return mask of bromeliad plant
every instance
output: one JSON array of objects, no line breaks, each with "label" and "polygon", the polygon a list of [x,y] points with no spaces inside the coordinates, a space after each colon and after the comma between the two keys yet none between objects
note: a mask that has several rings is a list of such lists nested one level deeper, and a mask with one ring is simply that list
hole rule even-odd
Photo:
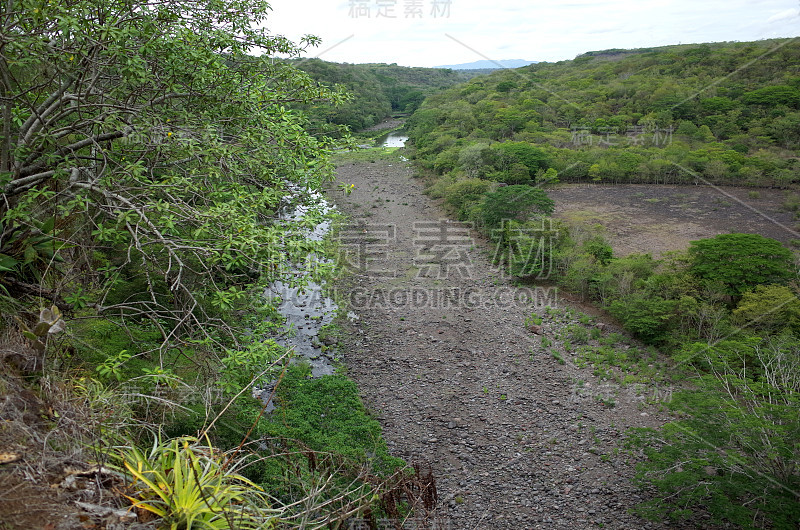
[{"label": "bromeliad plant", "polygon": [[160,528],[179,529],[226,529],[273,528],[280,511],[270,507],[270,500],[260,487],[244,477],[235,473],[235,467],[231,467],[223,454],[211,446],[206,438],[204,445],[195,437],[182,437],[163,442],[157,437],[149,451],[144,451],[134,446],[125,448],[112,456],[120,462],[116,467],[129,478],[127,497],[135,508],[149,512],[160,518]]}]

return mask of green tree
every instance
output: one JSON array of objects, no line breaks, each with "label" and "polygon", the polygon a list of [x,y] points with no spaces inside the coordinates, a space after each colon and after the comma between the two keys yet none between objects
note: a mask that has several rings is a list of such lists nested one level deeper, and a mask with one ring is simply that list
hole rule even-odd
[{"label": "green tree", "polygon": [[783,85],[776,85],[757,89],[747,93],[742,98],[745,103],[750,104],[768,106],[786,105],[796,107],[800,106],[800,89],[794,87]]},{"label": "green tree", "polygon": [[[3,129],[0,138],[0,221],[4,234],[27,226],[31,238],[40,237],[45,221],[52,236],[71,247],[69,264],[49,271],[54,291],[69,294],[77,277],[90,297],[82,302],[98,314],[149,320],[161,332],[164,348],[177,340],[176,329],[199,340],[238,342],[240,335],[230,324],[233,308],[264,306],[257,283],[279,278],[317,246],[299,229],[279,220],[278,207],[301,199],[295,188],[317,187],[332,174],[327,158],[332,141],[307,134],[303,115],[288,108],[292,102],[342,101],[342,94],[319,88],[308,76],[271,56],[277,54],[298,55],[318,41],[310,36],[298,46],[261,28],[270,8],[263,0],[248,0],[235,4],[201,0],[173,0],[151,3],[120,0],[76,0],[72,2],[6,2],[0,52],[0,82]],[[13,293],[20,280],[16,270],[5,270],[0,279]],[[129,297],[119,291],[137,286]]]},{"label": "green tree", "polygon": [[690,242],[689,254],[691,261],[690,272],[703,281],[721,285],[725,294],[737,299],[747,290],[760,284],[779,283],[784,282],[794,277],[795,273],[791,251],[782,246],[778,241],[755,234],[721,234],[713,238]]},{"label": "green tree", "polygon": [[697,132],[697,126],[690,120],[682,120],[680,124],[676,130],[675,129],[675,134],[690,136],[694,136]]},{"label": "green tree", "polygon": [[640,513],[655,518],[685,519],[695,513],[707,513],[715,523],[731,523],[742,528],[794,529],[800,517],[800,444],[800,417],[797,413],[800,402],[800,345],[793,336],[780,336],[765,340],[755,339],[735,344],[731,340],[719,347],[696,343],[691,356],[701,368],[693,382],[695,388],[677,394],[669,406],[682,416],[659,430],[637,430],[632,439],[633,444],[643,449],[648,459],[638,466],[637,480],[658,490],[656,496],[639,507]]},{"label": "green tree", "polygon": [[[540,169],[545,170],[549,167],[547,153],[541,149],[525,142],[503,142],[492,147],[504,155],[507,160],[506,164],[509,166],[518,163],[527,167],[531,177]],[[500,167],[501,170],[506,168]]]},{"label": "green tree", "polygon": [[523,221],[534,215],[550,215],[554,210],[554,202],[542,189],[524,185],[513,185],[503,187],[494,192],[486,194],[482,205],[483,215],[483,220],[487,228],[492,229],[500,227],[504,220],[512,220]]},{"label": "green tree", "polygon": [[706,125],[701,125],[695,134],[696,138],[704,142],[713,142],[716,138],[710,128]]},{"label": "green tree", "polygon": [[555,184],[559,183],[558,172],[555,168],[550,167],[545,171],[539,170],[536,175],[535,180],[537,184]]},{"label": "green tree", "polygon": [[487,157],[489,157],[489,148],[488,144],[477,143],[473,143],[462,149],[459,154],[458,159],[458,163],[462,170],[470,177],[480,177],[484,176],[487,170]]},{"label": "green tree", "polygon": [[754,329],[775,332],[779,331],[784,328],[797,329],[800,324],[800,300],[788,287],[781,285],[758,285],[751,291],[745,292],[732,314],[734,323],[741,326],[747,326]]},{"label": "green tree", "polygon": [[473,178],[458,181],[447,188],[445,192],[445,202],[448,206],[452,207],[459,218],[463,220],[467,220],[470,209],[475,205],[481,202],[491,183],[489,181]]},{"label": "green tree", "polygon": [[666,300],[657,296],[648,296],[643,293],[639,292],[620,300],[615,300],[609,307],[609,312],[621,321],[625,327],[642,340],[650,344],[655,344],[660,342],[664,339],[675,310],[676,302],[672,300]]}]

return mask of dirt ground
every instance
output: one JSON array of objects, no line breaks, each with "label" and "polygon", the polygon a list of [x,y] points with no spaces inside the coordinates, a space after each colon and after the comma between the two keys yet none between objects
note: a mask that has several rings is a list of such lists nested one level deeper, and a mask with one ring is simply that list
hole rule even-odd
[{"label": "dirt ground", "polygon": [[[593,375],[591,368],[579,368],[569,361],[560,365],[542,341],[555,341],[565,323],[547,315],[547,307],[564,307],[554,290],[518,287],[490,264],[491,249],[458,223],[447,221],[437,205],[422,194],[423,186],[408,163],[399,159],[344,163],[338,169],[338,184],[356,184],[351,195],[332,191],[331,197],[350,220],[340,233],[340,241],[349,251],[350,276],[340,293],[359,317],[347,331],[344,358],[348,374],[357,381],[365,404],[379,419],[391,451],[410,462],[430,463],[437,477],[439,496],[435,528],[460,529],[632,529],[677,527],[647,522],[628,512],[644,495],[631,484],[634,457],[617,450],[627,427],[658,426],[667,420],[657,404],[648,405],[644,397],[628,389],[614,389],[614,407],[600,397],[609,383]],[[525,319],[534,312],[543,317],[539,336],[526,328]],[[561,196],[579,191],[561,190]]]},{"label": "dirt ground", "polygon": [[781,209],[787,192],[781,190],[699,186],[592,185],[564,185],[547,191],[556,204],[556,216],[569,222],[587,225],[598,224],[603,226],[607,237],[618,255],[623,256],[633,253],[649,253],[656,258],[668,251],[687,249],[690,241],[733,232],[756,233],[787,243],[800,239],[792,213]]}]

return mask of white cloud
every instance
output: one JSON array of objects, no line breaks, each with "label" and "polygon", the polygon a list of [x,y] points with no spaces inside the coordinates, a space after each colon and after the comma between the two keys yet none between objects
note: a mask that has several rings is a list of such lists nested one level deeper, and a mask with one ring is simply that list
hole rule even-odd
[{"label": "white cloud", "polygon": [[800,9],[788,9],[770,17],[765,21],[768,23],[772,23],[800,17]]},{"label": "white cloud", "polygon": [[[418,0],[422,5],[421,17],[408,18],[405,10],[411,0],[395,0],[394,18],[378,17],[378,0],[345,1],[315,0],[272,0],[273,13],[267,24],[272,31],[296,40],[308,33],[321,37],[324,41],[317,53],[334,45],[351,35],[350,39],[322,54],[323,59],[342,62],[396,62],[404,65],[431,66],[478,60],[485,56],[494,59],[563,60],[590,50],[643,47],[695,42],[742,41],[771,37],[791,37],[800,35],[798,0],[657,0],[646,2],[634,0],[573,0],[568,3],[539,0],[524,3],[512,0],[450,0],[449,16],[433,17],[433,3],[446,0]],[[369,11],[351,11],[354,5],[364,5]],[[462,47],[445,35],[451,35],[466,45]]]}]

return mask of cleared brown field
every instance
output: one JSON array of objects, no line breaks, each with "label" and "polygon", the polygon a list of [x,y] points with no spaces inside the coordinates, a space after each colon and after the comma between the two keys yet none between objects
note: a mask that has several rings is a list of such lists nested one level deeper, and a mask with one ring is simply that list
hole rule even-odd
[{"label": "cleared brown field", "polygon": [[784,190],[701,186],[585,185],[562,185],[547,191],[556,203],[555,216],[573,224],[586,226],[599,225],[619,256],[635,253],[649,253],[657,258],[667,251],[687,249],[690,241],[732,232],[755,233],[776,239],[788,245],[794,240],[800,243],[800,230],[796,229],[795,214],[783,208],[788,192]]}]

